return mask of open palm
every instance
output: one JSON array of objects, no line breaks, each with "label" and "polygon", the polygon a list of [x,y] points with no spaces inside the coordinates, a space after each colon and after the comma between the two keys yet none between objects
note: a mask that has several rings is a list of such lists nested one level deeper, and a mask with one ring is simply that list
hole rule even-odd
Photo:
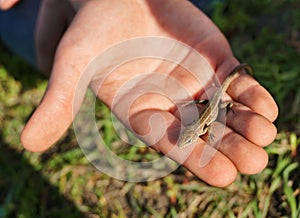
[{"label": "open palm", "polygon": [[[168,153],[172,159],[180,162],[198,177],[212,185],[219,186],[225,186],[234,181],[237,171],[249,174],[259,173],[266,165],[268,158],[262,146],[269,144],[275,138],[276,128],[272,123],[277,116],[277,107],[269,93],[252,78],[245,75],[241,75],[233,81],[228,90],[228,94],[239,104],[234,107],[234,113],[229,113],[226,124],[225,135],[218,150],[210,162],[205,167],[200,167],[198,163],[205,144],[201,138],[186,160],[182,160],[182,150],[177,149],[173,152],[169,153],[175,147],[180,131],[182,115],[176,101],[185,101],[197,98],[204,93],[204,89],[214,76],[223,81],[226,76],[239,62],[235,59],[225,38],[210,20],[189,2],[179,0],[169,1],[158,1],[114,0],[112,1],[90,1],[82,6],[61,41],[56,54],[49,84],[43,100],[23,130],[21,138],[24,147],[32,151],[41,151],[47,149],[58,140],[67,129],[73,120],[73,110],[79,110],[78,101],[74,102],[74,97],[77,92],[85,94],[88,84],[101,100],[108,105],[120,120],[150,145],[162,153]],[[161,49],[162,53],[167,50],[169,41],[177,42],[164,54],[178,58],[176,63],[162,58],[146,57],[129,61],[118,66],[111,72],[100,71],[93,75],[87,74],[86,66],[99,54],[108,54],[110,48],[121,42],[134,42],[135,38],[144,42],[154,43],[155,47],[151,50],[147,44],[135,44],[135,48],[156,51]],[[131,51],[119,50],[119,53],[111,57],[111,62],[107,63],[107,69],[123,60],[127,60]],[[196,51],[207,61],[193,62]],[[196,73],[191,71],[202,68],[204,72]],[[182,50],[177,48],[182,42]],[[183,66],[191,67],[190,71]]]}]

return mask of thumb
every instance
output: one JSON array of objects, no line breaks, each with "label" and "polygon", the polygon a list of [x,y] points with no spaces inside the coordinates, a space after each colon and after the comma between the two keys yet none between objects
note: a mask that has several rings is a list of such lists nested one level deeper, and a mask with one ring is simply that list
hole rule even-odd
[{"label": "thumb", "polygon": [[[56,58],[57,60],[54,65],[53,69],[46,92],[42,101],[24,128],[21,134],[21,143],[27,150],[37,152],[45,150],[55,143],[66,131],[72,122],[74,116],[74,112],[78,110],[88,86],[89,81],[85,80],[81,80],[81,72],[76,73],[74,69],[74,65],[68,64],[62,60],[71,60],[74,58],[63,56],[63,58]],[[79,89],[81,99],[77,99],[75,104],[74,98],[75,94]]]},{"label": "thumb", "polygon": [[[82,11],[76,14],[76,16],[60,41],[56,52],[50,79],[46,92],[42,101],[24,128],[21,135],[21,142],[25,148],[31,151],[42,151],[48,148],[52,145],[66,132],[74,117],[73,113],[78,110],[91,79],[88,75],[84,75],[84,69],[97,52],[101,49],[101,45],[96,47],[95,43],[100,43],[99,40],[95,40],[95,25],[99,27],[98,20],[100,19],[96,19],[96,24],[91,23],[92,15],[88,16],[90,13]],[[76,95],[77,100],[73,101]]]}]

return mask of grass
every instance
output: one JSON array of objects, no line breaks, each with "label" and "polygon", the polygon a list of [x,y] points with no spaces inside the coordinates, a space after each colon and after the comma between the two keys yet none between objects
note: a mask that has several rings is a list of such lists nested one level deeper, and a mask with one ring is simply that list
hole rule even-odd
[{"label": "grass", "polygon": [[[262,173],[255,175],[239,175],[234,184],[222,189],[208,186],[182,168],[159,180],[141,183],[133,183],[115,180],[99,172],[88,162],[79,148],[71,129],[54,147],[42,154],[31,153],[23,150],[18,139],[19,134],[28,117],[37,105],[48,82],[32,68],[10,53],[1,45],[0,50],[0,194],[0,217],[30,218],[35,217],[121,217],[289,217],[296,218],[300,216],[300,173],[299,169],[300,119],[300,72],[299,68],[300,46],[300,2],[295,0],[268,1],[268,0],[243,2],[232,0],[230,4],[224,3],[217,5],[211,16],[229,39],[235,54],[239,59],[252,64],[255,70],[255,77],[269,90],[276,100],[280,109],[280,115],[276,123],[278,134],[276,140],[266,148],[270,158],[268,166]],[[99,103],[97,116],[101,118],[99,126],[104,132],[104,140],[124,158],[138,161],[153,158],[154,153],[143,147],[138,148],[127,146],[118,139],[111,124],[109,110]]]}]

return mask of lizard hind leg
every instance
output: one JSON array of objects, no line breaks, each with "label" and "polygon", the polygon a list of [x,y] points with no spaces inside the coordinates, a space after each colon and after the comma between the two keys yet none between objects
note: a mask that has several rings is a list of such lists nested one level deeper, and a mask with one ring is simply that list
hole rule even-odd
[{"label": "lizard hind leg", "polygon": [[236,103],[232,101],[228,101],[230,102],[223,102],[220,104],[220,108],[222,109],[226,109],[226,114],[229,113],[230,110],[234,115],[234,112],[233,107]]}]

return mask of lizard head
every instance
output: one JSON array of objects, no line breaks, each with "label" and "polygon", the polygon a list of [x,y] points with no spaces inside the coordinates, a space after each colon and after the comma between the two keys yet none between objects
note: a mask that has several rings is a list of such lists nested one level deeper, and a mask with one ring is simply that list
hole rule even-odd
[{"label": "lizard head", "polygon": [[181,134],[178,141],[178,146],[181,150],[182,149],[191,145],[195,142],[197,141],[198,137],[198,135],[196,135],[193,129],[186,128]]}]

